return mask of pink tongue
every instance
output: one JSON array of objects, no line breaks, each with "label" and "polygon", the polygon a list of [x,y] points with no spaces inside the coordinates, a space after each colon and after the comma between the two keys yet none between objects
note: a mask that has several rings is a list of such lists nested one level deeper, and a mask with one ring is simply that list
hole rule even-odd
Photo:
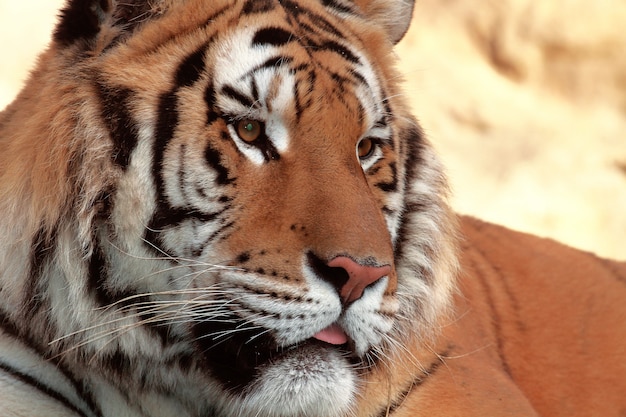
[{"label": "pink tongue", "polygon": [[347,336],[343,330],[338,324],[335,323],[315,334],[313,338],[330,344],[337,345],[345,344],[348,340]]}]

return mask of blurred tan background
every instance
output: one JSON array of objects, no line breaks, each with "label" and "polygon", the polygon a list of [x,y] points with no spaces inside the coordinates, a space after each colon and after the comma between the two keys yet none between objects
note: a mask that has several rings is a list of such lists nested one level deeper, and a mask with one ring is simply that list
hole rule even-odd
[{"label": "blurred tan background", "polygon": [[[457,210],[521,230],[555,238],[574,246],[608,256],[626,260],[626,0],[485,0],[472,2],[460,0],[418,0],[412,28],[397,50],[406,80],[406,93],[416,114],[446,164],[453,189],[453,204]],[[26,2],[0,0],[0,109],[7,105],[17,92],[37,54],[48,41],[61,0],[30,0]]]}]

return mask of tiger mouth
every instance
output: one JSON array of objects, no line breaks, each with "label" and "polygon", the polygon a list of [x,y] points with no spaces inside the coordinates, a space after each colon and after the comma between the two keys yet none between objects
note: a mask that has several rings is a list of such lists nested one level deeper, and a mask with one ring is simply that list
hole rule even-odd
[{"label": "tiger mouth", "polygon": [[202,355],[207,367],[216,378],[228,389],[234,392],[238,392],[256,380],[262,369],[285,358],[306,351],[315,351],[319,353],[328,353],[333,352],[340,355],[348,362],[354,364],[361,363],[351,347],[351,341],[347,339],[344,343],[339,344],[322,340],[314,337],[290,346],[278,346],[270,333],[256,328],[250,330],[243,328],[243,322],[236,324],[219,321],[208,321],[199,323],[194,326],[194,334],[198,350]]}]

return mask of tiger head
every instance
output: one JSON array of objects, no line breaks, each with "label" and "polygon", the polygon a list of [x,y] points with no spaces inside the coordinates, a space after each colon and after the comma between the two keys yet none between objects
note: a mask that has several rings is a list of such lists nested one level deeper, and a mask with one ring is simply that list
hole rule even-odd
[{"label": "tiger head", "polygon": [[[138,404],[166,391],[193,415],[342,416],[356,409],[362,387],[385,359],[414,342],[429,338],[446,307],[453,283],[454,256],[452,219],[445,201],[445,183],[438,163],[400,94],[392,47],[408,28],[413,4],[405,0],[172,0],[72,1],[66,5],[50,45],[22,94],[0,117],[0,207],[11,214],[1,227],[25,245],[19,249],[2,246],[2,312],[16,322],[34,321],[31,338],[41,338],[40,349],[95,386],[111,386],[106,395],[127,394],[124,401]],[[21,274],[22,279],[9,283],[8,270]]]}]

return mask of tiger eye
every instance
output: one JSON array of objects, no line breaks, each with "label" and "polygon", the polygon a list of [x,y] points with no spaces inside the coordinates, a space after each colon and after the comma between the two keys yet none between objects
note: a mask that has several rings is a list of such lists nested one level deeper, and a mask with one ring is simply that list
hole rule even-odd
[{"label": "tiger eye", "polygon": [[260,122],[255,120],[249,119],[243,119],[238,121],[236,125],[236,130],[237,134],[242,140],[246,142],[251,143],[255,141],[261,136],[262,132],[262,126]]},{"label": "tiger eye", "polygon": [[357,153],[359,158],[364,159],[362,158],[367,158],[372,152],[374,148],[374,143],[372,139],[368,138],[365,138],[360,141],[359,142],[357,146]]}]

